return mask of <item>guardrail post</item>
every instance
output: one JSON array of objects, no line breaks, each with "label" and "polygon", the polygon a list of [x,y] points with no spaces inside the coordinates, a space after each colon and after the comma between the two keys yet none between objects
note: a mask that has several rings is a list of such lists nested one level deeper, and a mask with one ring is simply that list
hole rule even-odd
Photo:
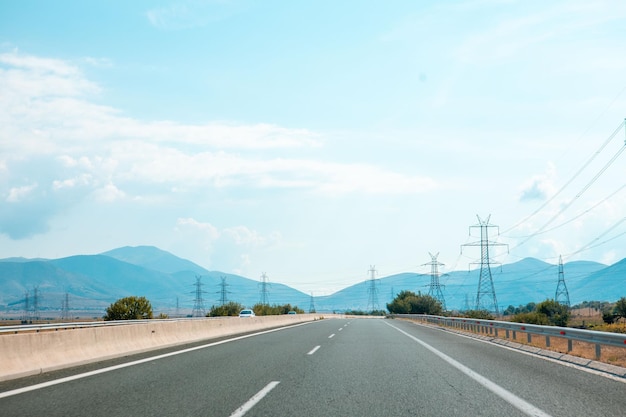
[{"label": "guardrail post", "polygon": [[545,336],[546,343],[546,347],[550,347],[550,336],[545,335],[547,336]]},{"label": "guardrail post", "polygon": [[532,336],[530,332],[528,332],[527,335],[527,342],[530,343],[532,342]]},{"label": "guardrail post", "polygon": [[600,344],[596,344],[595,347],[595,352],[596,360],[600,360],[601,356],[601,346]]},{"label": "guardrail post", "polygon": [[573,349],[573,343],[572,339],[568,339],[568,352],[571,352]]},{"label": "guardrail post", "polygon": [[514,340],[516,340],[516,331],[514,330],[512,331],[513,339]]},{"label": "guardrail post", "polygon": [[505,329],[505,335],[506,339],[509,339],[510,334],[509,333],[509,329]]}]

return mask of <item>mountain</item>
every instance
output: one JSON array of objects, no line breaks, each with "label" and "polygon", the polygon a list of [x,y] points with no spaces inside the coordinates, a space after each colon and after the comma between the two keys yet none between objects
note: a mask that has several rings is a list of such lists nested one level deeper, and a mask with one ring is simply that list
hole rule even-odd
[{"label": "mountain", "polygon": [[145,246],[131,247],[127,246],[102,253],[101,255],[107,256],[122,261],[149,269],[166,273],[173,273],[181,271],[191,271],[200,275],[208,273],[207,270],[190,261],[181,258],[153,246]]},{"label": "mountain", "polygon": [[[73,315],[101,317],[109,304],[122,297],[131,295],[146,296],[151,302],[156,313],[189,315],[196,304],[201,304],[207,312],[212,305],[218,305],[223,297],[250,307],[259,302],[261,297],[259,281],[217,271],[209,271],[194,263],[152,246],[118,248],[96,255],[79,255],[56,259],[34,259],[14,258],[0,259],[0,316],[20,317],[26,309],[33,311],[35,304],[43,317],[58,317],[66,299]],[[490,270],[499,307],[504,310],[508,305],[518,306],[554,298],[559,277],[558,266],[532,258],[526,258],[517,262],[501,266],[492,265]],[[330,295],[316,297],[313,301],[318,312],[356,310],[383,309],[402,289],[429,294],[431,279],[429,274],[408,272],[380,278],[374,281],[364,280]],[[593,300],[614,301],[626,295],[624,280],[626,276],[626,259],[609,266],[594,262],[577,261],[564,264],[564,276],[572,304]],[[472,308],[478,285],[480,269],[467,271],[454,271],[440,276],[439,281],[448,309]],[[269,304],[291,304],[308,311],[311,300],[310,296],[283,284],[271,282],[266,287]]]},{"label": "mountain", "polygon": [[[252,306],[260,301],[259,281],[217,271],[209,271],[191,262],[154,247],[141,246],[120,248],[97,255],[79,255],[50,260],[12,258],[0,260],[0,316],[4,310],[8,316],[20,316],[26,308],[32,312],[36,307],[41,316],[58,316],[64,301],[68,300],[71,310],[96,317],[104,315],[106,307],[119,298],[132,295],[144,296],[150,300],[156,313],[189,315],[196,304],[208,311],[212,305],[218,305],[224,293],[228,301],[235,301],[247,306]],[[268,283],[266,296],[271,304],[291,304],[305,309],[309,306],[310,296],[282,284]],[[197,286],[197,276],[201,280]]]}]

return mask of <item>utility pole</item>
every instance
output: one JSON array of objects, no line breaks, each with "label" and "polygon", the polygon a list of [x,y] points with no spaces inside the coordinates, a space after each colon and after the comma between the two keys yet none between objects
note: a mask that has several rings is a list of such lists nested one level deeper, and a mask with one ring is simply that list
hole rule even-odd
[{"label": "utility pole", "polygon": [[195,295],[194,304],[192,312],[192,317],[205,317],[206,313],[204,305],[204,301],[202,295],[205,291],[202,291],[202,287],[201,276],[196,276],[195,288]]},{"label": "utility pole", "polygon": [[[368,288],[368,311],[374,311],[378,309],[378,289],[376,286],[376,278],[375,280],[376,273],[375,266],[371,265],[369,270],[370,274],[370,281],[369,279],[370,284]],[[371,310],[369,309],[371,305]]]},{"label": "utility pole", "polygon": [[269,293],[268,286],[270,285],[268,282],[268,278],[265,272],[263,272],[261,278],[261,280],[259,284],[260,288],[261,302],[261,304],[265,305],[269,304]]},{"label": "utility pole", "polygon": [[438,253],[434,255],[429,252],[431,259],[430,263],[423,264],[424,266],[429,265],[431,266],[431,281],[428,295],[434,298],[440,302],[443,309],[443,311],[447,311],[444,295],[443,295],[439,279],[440,274],[437,267],[445,265],[437,261]]},{"label": "utility pole", "polygon": [[555,295],[555,301],[568,307],[570,307],[570,303],[569,294],[565,282],[564,276],[562,256],[560,254],[559,258],[558,281],[557,287]]},{"label": "utility pole", "polygon": [[225,288],[230,285],[226,283],[226,277],[222,276],[221,278],[220,287],[220,305],[223,306],[228,302],[227,295],[230,292]]},{"label": "utility pole", "polygon": [[488,234],[489,227],[499,227],[489,224],[490,215],[484,221],[477,215],[479,223],[474,226],[470,226],[470,236],[472,228],[480,228],[480,234],[481,238],[479,242],[476,242],[462,245],[462,247],[467,246],[480,246],[481,252],[480,273],[475,306],[476,310],[485,310],[493,312],[499,316],[499,310],[497,302],[495,290],[492,277],[490,263],[492,263],[489,253],[489,248],[495,246],[509,246],[507,245],[489,241]]}]

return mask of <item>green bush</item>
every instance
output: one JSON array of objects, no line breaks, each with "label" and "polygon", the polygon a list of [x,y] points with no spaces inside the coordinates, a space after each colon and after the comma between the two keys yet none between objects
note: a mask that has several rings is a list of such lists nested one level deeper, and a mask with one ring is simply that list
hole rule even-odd
[{"label": "green bush", "polygon": [[106,310],[106,314],[103,319],[109,321],[112,320],[124,320],[147,319],[153,319],[153,311],[150,302],[144,297],[130,296],[128,297],[122,298],[111,304]]},{"label": "green bush", "polygon": [[510,321],[530,324],[547,325],[566,327],[570,316],[569,310],[567,306],[559,303],[552,299],[548,299],[536,305],[534,311],[520,313],[513,315]]},{"label": "green bush", "polygon": [[428,295],[416,294],[410,291],[405,290],[400,292],[392,302],[387,304],[388,311],[393,314],[418,314],[441,315],[443,311],[441,303],[433,297]]},{"label": "green bush", "polygon": [[220,306],[212,306],[210,310],[207,314],[208,317],[233,316],[238,316],[239,312],[245,308],[242,304],[232,301]]},{"label": "green bush", "polygon": [[298,314],[304,314],[305,312],[304,310],[296,306],[291,306],[291,304],[277,305],[272,305],[259,303],[254,305],[252,309],[257,316],[276,315],[281,315],[286,314],[290,311],[294,311]]}]

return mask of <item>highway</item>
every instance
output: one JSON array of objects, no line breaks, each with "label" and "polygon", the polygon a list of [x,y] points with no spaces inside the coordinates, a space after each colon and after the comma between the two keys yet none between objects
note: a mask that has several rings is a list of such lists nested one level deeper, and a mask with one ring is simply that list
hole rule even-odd
[{"label": "highway", "polygon": [[205,343],[154,356],[130,357],[124,362],[104,362],[84,373],[85,369],[67,370],[0,384],[0,417],[17,416],[177,416],[444,416],[626,416],[626,382],[609,378],[470,338],[400,320],[366,319],[325,319],[284,329]]}]

